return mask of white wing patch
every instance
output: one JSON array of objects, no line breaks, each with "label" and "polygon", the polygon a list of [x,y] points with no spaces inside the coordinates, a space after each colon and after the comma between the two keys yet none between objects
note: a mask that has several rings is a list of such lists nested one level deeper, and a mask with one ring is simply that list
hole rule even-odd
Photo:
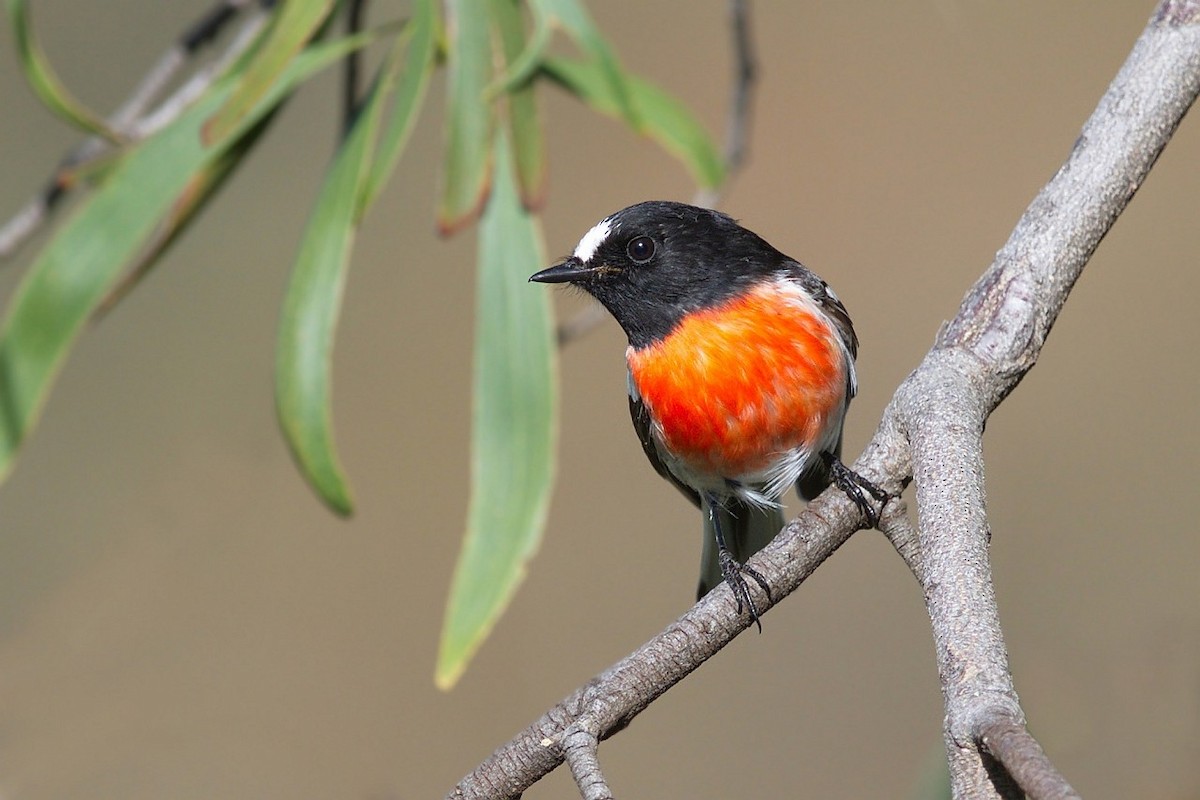
[{"label": "white wing patch", "polygon": [[582,238],[575,249],[573,256],[584,263],[588,263],[595,254],[599,247],[609,235],[612,229],[611,218],[606,218],[589,230]]}]

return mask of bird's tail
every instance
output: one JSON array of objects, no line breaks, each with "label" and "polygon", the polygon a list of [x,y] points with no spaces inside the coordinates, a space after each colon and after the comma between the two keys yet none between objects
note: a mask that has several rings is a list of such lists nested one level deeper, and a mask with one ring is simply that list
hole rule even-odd
[{"label": "bird's tail", "polygon": [[[777,535],[784,525],[783,509],[779,506],[771,507],[752,506],[733,497],[728,499],[715,509],[732,555],[739,563],[743,563],[764,547]],[[718,558],[712,518],[707,500],[701,502],[703,521],[703,553],[697,599],[704,596],[723,580]],[[831,484],[830,470],[824,459],[813,457],[809,466],[797,481],[796,488],[800,497],[807,502],[815,498]],[[840,460],[842,446],[842,431],[839,429],[836,444],[829,451]]]},{"label": "bird's tail", "polygon": [[[730,498],[714,509],[719,519],[731,555],[741,564],[764,547],[777,535],[784,525],[783,509],[779,506],[771,507],[752,506],[734,498]],[[709,512],[708,500],[702,502],[703,526],[703,550],[701,570],[697,600],[722,582],[723,578],[718,558],[712,518]]]}]

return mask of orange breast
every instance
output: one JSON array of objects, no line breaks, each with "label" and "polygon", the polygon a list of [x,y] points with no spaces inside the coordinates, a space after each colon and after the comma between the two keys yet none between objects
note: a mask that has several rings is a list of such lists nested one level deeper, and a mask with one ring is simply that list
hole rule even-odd
[{"label": "orange breast", "polygon": [[730,478],[760,472],[784,451],[814,443],[843,409],[848,368],[835,333],[815,315],[815,309],[791,291],[772,284],[716,308],[693,313],[665,339],[649,347],[626,353],[631,375],[668,448],[698,471]]}]

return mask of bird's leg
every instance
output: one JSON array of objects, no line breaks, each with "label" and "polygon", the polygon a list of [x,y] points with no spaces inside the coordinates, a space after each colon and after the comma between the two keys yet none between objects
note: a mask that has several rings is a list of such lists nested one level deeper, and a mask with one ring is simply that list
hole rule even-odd
[{"label": "bird's leg", "polygon": [[711,492],[704,492],[712,524],[718,553],[718,561],[723,578],[733,592],[737,605],[738,614],[742,613],[744,600],[751,617],[761,634],[762,628],[759,611],[750,593],[743,574],[749,575],[762,589],[770,601],[771,597],[770,588],[765,579],[758,571],[736,560],[728,548],[725,539],[718,508],[720,501]]},{"label": "bird's leg", "polygon": [[[831,482],[850,498],[866,517],[870,528],[876,528],[883,509],[891,498],[889,494],[845,465],[835,454],[824,450],[820,455],[829,470]],[[867,498],[867,493],[881,504],[878,512],[873,508]]]}]

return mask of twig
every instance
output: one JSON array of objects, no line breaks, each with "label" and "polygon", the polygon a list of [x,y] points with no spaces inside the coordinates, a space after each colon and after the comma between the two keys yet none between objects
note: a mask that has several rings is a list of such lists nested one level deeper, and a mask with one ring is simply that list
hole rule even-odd
[{"label": "twig", "polygon": [[[946,707],[945,734],[953,790],[956,798],[1030,797],[1034,800],[1077,797],[1028,732],[1009,672],[992,586],[983,490],[982,431],[984,421],[1036,362],[1043,343],[1089,257],[1142,182],[1200,90],[1200,0],[1164,0],[1082,132],[1068,160],[1030,206],[996,260],[970,292],[925,359],[898,388],[854,470],[893,493],[911,478],[917,491],[919,559],[898,509],[885,514],[885,529],[924,587]],[[515,797],[565,758],[559,738],[576,724],[597,732],[600,740],[615,732],[744,629],[749,621],[735,614],[731,593],[722,587],[706,597],[657,637],[565,699],[468,775],[448,796],[454,798]],[[862,523],[857,509],[841,494],[827,492],[816,500],[750,563],[767,579],[777,600],[791,592]]]},{"label": "twig", "polygon": [[752,29],[749,19],[748,0],[730,0],[730,25],[733,41],[734,65],[734,80],[726,126],[724,161],[726,177],[720,187],[713,187],[699,190],[692,200],[694,205],[715,208],[735,175],[744,164],[748,148],[748,130],[751,119],[751,105],[755,86],[757,82],[757,66]]},{"label": "twig", "polygon": [[920,583],[924,584],[925,575],[917,532],[907,513],[907,505],[902,497],[896,497],[887,503],[880,518],[879,528],[905,562],[910,570]]},{"label": "twig", "polygon": [[[650,641],[561,701],[467,775],[447,797],[452,798],[508,798],[518,795],[564,761],[563,735],[580,724],[602,740],[621,729],[648,705],[706,661],[751,624],[749,616],[736,614],[736,600],[723,583]],[[791,592],[845,541],[862,522],[857,508],[844,496],[827,493],[811,503],[807,512],[796,519],[751,562],[769,582],[776,602]],[[761,596],[755,600],[764,614],[773,604]],[[881,462],[890,460],[881,453]]]},{"label": "twig", "polygon": [[[344,65],[342,134],[347,136],[352,127],[360,105],[360,77],[362,54],[360,50],[355,50],[346,56]],[[366,10],[367,0],[350,0],[347,12],[347,34],[352,36],[361,31]]]},{"label": "twig", "polygon": [[1041,747],[1021,722],[999,716],[983,725],[979,739],[981,745],[995,760],[1004,765],[1016,783],[1029,797],[1068,800],[1080,800],[1079,794],[1063,779]]},{"label": "twig", "polygon": [[598,757],[598,736],[578,723],[569,728],[562,738],[561,746],[565,759],[584,800],[613,800],[613,796],[599,766]]},{"label": "twig", "polygon": [[[210,44],[235,17],[256,0],[222,0],[187,29],[144,76],[129,96],[106,121],[109,127],[121,134],[128,144],[140,141],[171,122],[197,97],[204,91],[231,60],[245,50],[265,21],[263,13],[248,19],[239,33],[218,59],[194,76],[156,109],[151,110],[152,105],[178,75],[180,71],[205,45]],[[110,145],[100,137],[89,137],[64,156],[43,190],[33,198],[0,229],[0,259],[8,258],[45,223],[63,198],[76,185],[75,174],[80,165],[88,163],[110,151]],[[272,0],[257,0],[264,10],[274,4]]]},{"label": "twig", "polygon": [[586,307],[558,325],[556,332],[557,344],[561,347],[589,333],[605,319],[607,314],[603,307],[595,303],[589,303]]},{"label": "twig", "polygon": [[[748,147],[748,133],[753,92],[757,78],[757,71],[752,28],[749,21],[749,0],[730,0],[729,6],[734,58],[734,80],[726,126],[726,138],[723,159],[725,167],[725,179],[719,187],[709,187],[698,189],[692,200],[693,205],[715,208],[735,175],[744,163]],[[558,345],[562,347],[588,334],[604,320],[605,313],[598,306],[590,306],[558,326],[556,337]]]}]

